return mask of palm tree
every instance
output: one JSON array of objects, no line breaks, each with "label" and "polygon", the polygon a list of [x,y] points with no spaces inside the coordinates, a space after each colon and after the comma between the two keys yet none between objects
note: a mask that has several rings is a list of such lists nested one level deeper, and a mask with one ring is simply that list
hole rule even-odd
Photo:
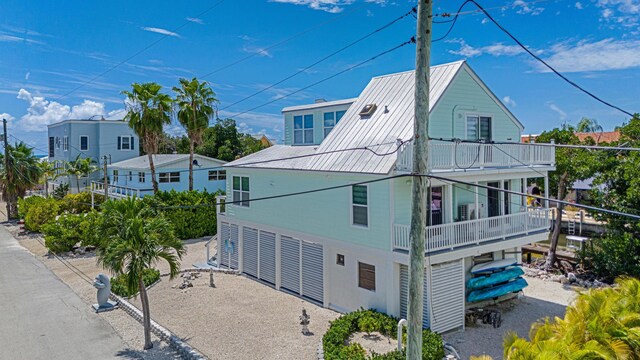
[{"label": "palm tree", "polygon": [[54,165],[54,162],[46,161],[40,161],[39,165],[42,171],[42,176],[44,180],[45,184],[45,196],[48,197],[49,195],[49,180],[55,180],[59,175],[57,170]]},{"label": "palm tree", "polygon": [[90,176],[94,172],[98,170],[95,160],[88,158],[81,158],[80,154],[72,161],[67,163],[67,167],[66,174],[75,176],[76,178],[77,192],[80,193],[80,178]]},{"label": "palm tree", "polygon": [[153,160],[153,154],[157,154],[159,141],[163,134],[163,126],[170,123],[170,115],[173,101],[169,95],[160,93],[161,85],[152,82],[139,84],[137,83],[132,84],[132,91],[122,91],[127,97],[127,105],[128,112],[125,118],[129,125],[136,133],[142,141],[143,149],[148,156],[151,174],[151,179],[154,193],[158,193],[158,185],[155,173],[155,168]]},{"label": "palm tree", "polygon": [[150,309],[148,295],[143,280],[143,270],[151,268],[163,258],[169,265],[170,271],[170,278],[174,278],[178,273],[182,256],[185,251],[182,243],[175,235],[171,225],[164,217],[157,214],[143,202],[133,197],[121,200],[110,200],[102,204],[104,221],[100,229],[104,235],[103,243],[99,245],[97,255],[99,264],[116,275],[125,276],[127,289],[133,293],[138,290],[142,306],[145,341],[144,350],[153,348],[150,331]]},{"label": "palm tree", "polygon": [[[38,184],[42,176],[42,170],[39,165],[39,159],[33,153],[33,149],[22,142],[18,142],[14,146],[10,145],[7,146],[7,155],[0,154],[0,186],[4,200],[6,201],[7,215],[10,220],[18,217],[17,204],[18,198],[23,198],[28,190],[31,189]],[[7,167],[5,167],[5,155],[6,155]]]},{"label": "palm tree", "polygon": [[173,90],[176,94],[176,102],[179,108],[177,116],[179,121],[186,130],[189,138],[189,148],[190,152],[189,165],[189,190],[193,190],[193,161],[195,146],[202,142],[202,135],[209,125],[209,121],[215,112],[214,106],[218,101],[215,97],[215,93],[206,81],[199,82],[195,77],[191,80],[180,78],[180,87],[174,87]]}]

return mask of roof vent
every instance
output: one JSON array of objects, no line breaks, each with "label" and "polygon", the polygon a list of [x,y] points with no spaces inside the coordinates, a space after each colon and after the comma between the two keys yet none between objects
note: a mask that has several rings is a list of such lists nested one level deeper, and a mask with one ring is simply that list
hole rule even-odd
[{"label": "roof vent", "polygon": [[320,99],[316,99],[315,102],[317,104],[326,102],[326,99],[322,98],[318,98]]},{"label": "roof vent", "polygon": [[377,105],[375,104],[366,104],[362,109],[359,114],[362,117],[371,116],[375,111],[377,109]]}]

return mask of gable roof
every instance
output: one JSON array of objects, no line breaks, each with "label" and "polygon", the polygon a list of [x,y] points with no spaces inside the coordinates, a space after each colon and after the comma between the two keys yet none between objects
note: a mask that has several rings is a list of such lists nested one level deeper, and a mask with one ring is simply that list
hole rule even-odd
[{"label": "gable roof", "polygon": [[[281,156],[286,150],[270,151],[264,150],[254,155],[231,162],[224,166],[230,166],[306,170],[311,171],[350,172],[374,174],[387,174],[392,170],[397,158],[397,140],[407,141],[413,136],[415,70],[404,72],[374,77],[346,112],[340,121],[317,148],[306,146],[286,146],[288,156]],[[465,68],[472,77],[477,78],[463,60],[456,62],[430,67],[429,111],[432,112],[461,69]],[[359,114],[366,104],[376,104],[378,108],[371,116],[361,118]],[[486,87],[480,80],[475,79],[499,105],[504,106]],[[297,157],[294,159],[271,161],[284,157]],[[258,155],[264,163],[256,164]],[[514,116],[504,108],[509,116]],[[313,152],[317,156],[309,156]],[[522,125],[513,117],[517,124]],[[360,150],[345,150],[356,148]]]},{"label": "gable roof", "polygon": [[[126,169],[139,169],[137,170],[149,169],[149,160],[147,155],[137,157],[114,163],[108,166],[110,167]],[[189,160],[189,154],[154,154],[153,157],[154,166],[158,168],[173,164],[185,160]],[[196,154],[194,154],[194,159],[215,162],[219,163],[221,165],[226,163],[225,161]]]},{"label": "gable roof", "polygon": [[319,108],[323,108],[332,106],[347,105],[355,102],[358,98],[351,98],[349,99],[344,99],[329,101],[323,101],[305,105],[299,105],[286,107],[282,109],[282,113],[302,110],[307,110]]}]

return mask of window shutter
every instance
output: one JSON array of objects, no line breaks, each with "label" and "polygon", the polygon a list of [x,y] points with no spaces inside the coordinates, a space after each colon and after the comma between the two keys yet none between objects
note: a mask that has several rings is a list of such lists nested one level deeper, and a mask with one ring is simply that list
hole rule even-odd
[{"label": "window shutter", "polygon": [[117,138],[117,150],[121,150],[121,138],[119,135]]},{"label": "window shutter", "polygon": [[130,138],[130,149],[133,150],[134,148],[134,138],[132,135]]}]

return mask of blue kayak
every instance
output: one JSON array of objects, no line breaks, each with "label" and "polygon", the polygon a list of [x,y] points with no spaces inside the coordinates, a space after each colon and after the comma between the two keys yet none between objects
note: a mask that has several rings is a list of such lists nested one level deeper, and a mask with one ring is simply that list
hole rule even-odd
[{"label": "blue kayak", "polygon": [[496,272],[486,276],[476,277],[468,280],[467,285],[467,290],[473,290],[480,289],[502,283],[507,282],[511,280],[519,277],[525,273],[520,267],[512,267],[502,271]]},{"label": "blue kayak", "polygon": [[513,292],[517,292],[523,289],[528,286],[526,280],[520,277],[515,280],[507,283],[502,284],[492,287],[483,289],[475,290],[469,293],[467,297],[467,302],[476,302],[484,300],[493,299]]}]

